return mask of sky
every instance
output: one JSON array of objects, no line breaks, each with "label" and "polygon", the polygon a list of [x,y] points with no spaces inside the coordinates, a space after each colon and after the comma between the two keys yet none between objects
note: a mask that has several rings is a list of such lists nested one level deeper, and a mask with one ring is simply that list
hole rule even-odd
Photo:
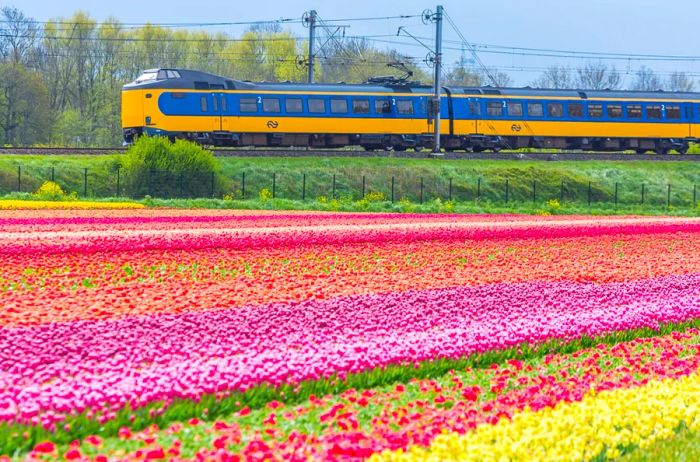
[{"label": "sky", "polygon": [[[530,51],[528,56],[520,48],[590,52],[619,53],[627,56],[605,61],[622,71],[624,79],[631,80],[640,66],[646,66],[664,75],[676,70],[695,74],[695,81],[700,80],[700,42],[697,38],[697,19],[700,8],[699,0],[493,0],[485,1],[463,0],[443,0],[441,3],[465,39],[476,46],[478,56],[485,66],[508,73],[516,85],[528,85],[549,65],[564,65],[576,69],[584,65],[587,60],[597,61],[598,57],[573,58],[541,55],[562,53]],[[405,15],[418,15],[426,9],[434,11],[437,6],[424,0],[383,1],[379,0],[253,0],[130,0],[108,1],[72,0],[6,0],[8,4],[39,21],[70,16],[79,9],[99,21],[111,16],[125,23],[179,23],[244,22],[287,18],[300,19],[285,24],[295,35],[304,36],[309,32],[302,26],[300,18],[305,11],[315,9],[322,20]],[[392,47],[409,56],[422,59],[429,51],[405,35],[395,37],[400,25],[413,36],[429,38],[431,47],[435,26],[422,24],[420,16],[406,19],[388,19],[369,21],[353,21],[334,23],[347,25],[346,34],[356,36],[387,35],[375,39],[397,43],[374,42],[379,48]],[[443,32],[446,48],[443,62],[448,71],[460,57],[464,46],[458,33],[445,22]],[[693,57],[685,60],[639,59],[629,54],[636,54]],[[235,35],[242,33],[246,26],[227,26],[219,28],[209,27],[204,30],[222,30]],[[477,64],[467,51],[467,58]]]}]

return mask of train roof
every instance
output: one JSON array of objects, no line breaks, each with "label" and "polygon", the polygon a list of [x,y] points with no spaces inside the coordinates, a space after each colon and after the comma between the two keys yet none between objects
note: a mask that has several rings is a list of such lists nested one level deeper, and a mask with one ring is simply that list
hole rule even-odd
[{"label": "train roof", "polygon": [[[124,85],[124,89],[143,88],[194,89],[221,89],[259,91],[337,92],[373,92],[382,93],[391,92],[428,94],[432,92],[432,87],[415,83],[381,83],[352,84],[338,83],[334,84],[322,83],[317,84],[282,82],[255,82],[236,80],[201,71],[172,68],[157,68],[144,71],[134,82]],[[457,87],[446,87],[452,94],[471,95],[525,97],[537,96],[546,98],[599,99],[613,98],[638,99],[699,100],[700,93],[694,92],[652,91],[588,90],[576,89],[546,89],[526,87],[521,88],[484,86],[480,87]]]}]

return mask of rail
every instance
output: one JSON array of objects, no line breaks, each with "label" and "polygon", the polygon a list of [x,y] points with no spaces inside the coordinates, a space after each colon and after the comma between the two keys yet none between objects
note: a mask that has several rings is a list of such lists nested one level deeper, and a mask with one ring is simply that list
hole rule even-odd
[{"label": "rail", "polygon": [[[456,160],[514,160],[559,161],[565,160],[578,161],[604,160],[611,161],[700,161],[700,155],[689,154],[683,155],[672,154],[668,155],[627,153],[621,152],[599,152],[565,151],[541,152],[499,151],[501,152],[445,152],[439,159]],[[214,155],[221,157],[342,157],[411,158],[431,158],[435,156],[429,151],[372,151],[341,149],[270,148],[213,148]],[[44,155],[48,156],[71,155],[108,155],[125,152],[125,147],[0,147],[0,155]]]}]

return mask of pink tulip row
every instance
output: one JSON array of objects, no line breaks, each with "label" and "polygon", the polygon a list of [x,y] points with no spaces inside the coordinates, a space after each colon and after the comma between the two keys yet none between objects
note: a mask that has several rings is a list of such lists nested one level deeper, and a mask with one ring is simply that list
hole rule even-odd
[{"label": "pink tulip row", "polygon": [[582,236],[600,236],[624,234],[645,234],[687,232],[700,232],[700,219],[631,218],[610,218],[604,219],[545,221],[536,225],[529,221],[433,221],[357,224],[344,224],[299,226],[228,228],[211,229],[206,227],[193,229],[106,230],[25,232],[0,232],[0,255],[18,255],[71,252],[87,253],[155,249],[164,250],[214,248],[239,249],[261,249],[278,246],[337,245],[362,242],[411,242],[431,240],[452,241],[498,239],[562,238]]},{"label": "pink tulip row", "polygon": [[52,426],[67,414],[86,411],[99,412],[106,416],[127,405],[138,407],[156,401],[170,401],[177,398],[199,399],[203,394],[246,389],[263,383],[278,384],[359,372],[392,364],[407,364],[439,358],[454,358],[528,342],[537,343],[551,339],[572,339],[643,327],[656,327],[661,322],[680,322],[700,317],[700,273],[629,282],[604,284],[541,282],[489,285],[345,297],[328,300],[249,306],[238,309],[171,315],[153,315],[106,321],[77,321],[1,330],[0,347],[0,420]]}]

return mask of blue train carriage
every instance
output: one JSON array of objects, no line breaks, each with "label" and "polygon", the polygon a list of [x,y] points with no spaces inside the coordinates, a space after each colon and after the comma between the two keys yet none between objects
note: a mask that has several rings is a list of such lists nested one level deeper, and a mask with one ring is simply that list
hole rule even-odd
[{"label": "blue train carriage", "polygon": [[209,144],[228,146],[292,146],[337,147],[358,145],[368,149],[403,149],[423,146],[432,143],[433,122],[428,117],[427,107],[430,88],[425,86],[395,85],[388,86],[367,84],[354,85],[334,84],[253,83],[233,80],[201,72],[177,69],[154,69],[146,71],[135,81],[124,86],[122,93],[122,121],[125,142],[130,142],[137,136],[144,134],[190,139]]},{"label": "blue train carriage", "polygon": [[482,87],[451,89],[454,109],[454,132],[471,134],[471,150],[478,151],[491,146],[482,142],[482,137],[501,137],[501,147],[514,148],[530,147],[606,151],[634,150],[640,153],[650,151],[666,154],[671,148],[685,154],[689,142],[697,140],[700,136],[698,105],[700,98],[699,93],[664,92],[600,91],[523,89]]}]

